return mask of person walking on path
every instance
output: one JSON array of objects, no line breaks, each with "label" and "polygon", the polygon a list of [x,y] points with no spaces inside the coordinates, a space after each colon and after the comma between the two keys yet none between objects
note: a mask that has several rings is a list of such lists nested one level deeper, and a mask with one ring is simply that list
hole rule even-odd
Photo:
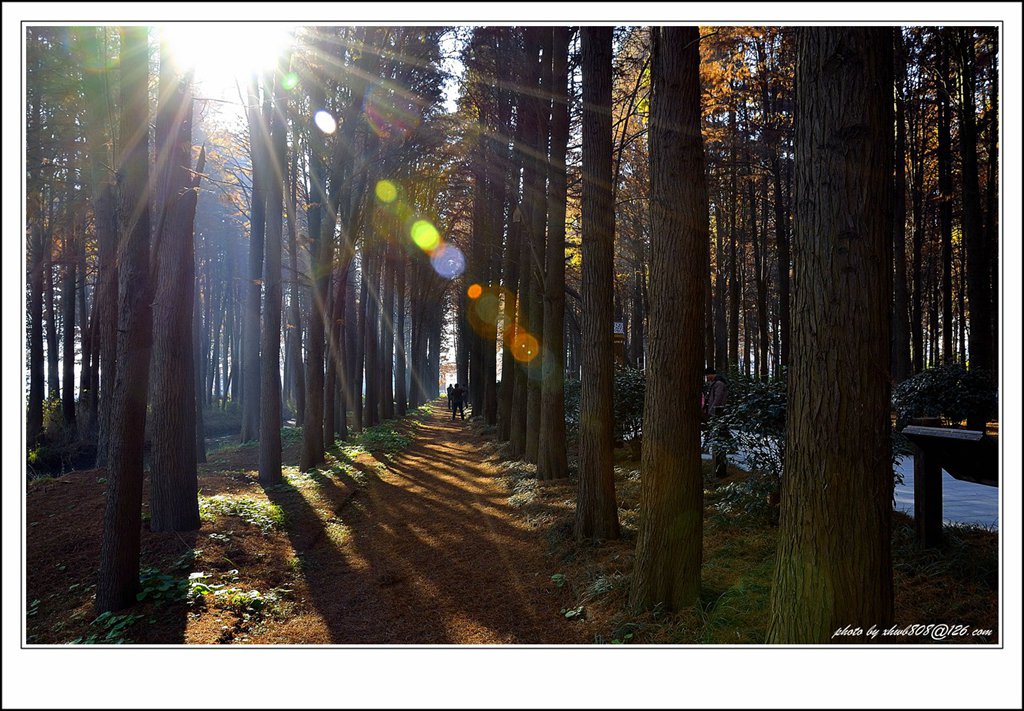
[{"label": "person walking on path", "polygon": [[454,386],[449,383],[446,390],[447,394],[447,402],[449,411],[453,411],[453,399],[452,401]]},{"label": "person walking on path", "polygon": [[465,420],[464,407],[467,394],[467,389],[462,385],[457,382],[451,392],[452,414],[452,421],[456,420],[454,418],[457,410],[462,420]]},{"label": "person walking on path", "polygon": [[[706,394],[703,399],[704,414],[709,424],[709,433],[710,435],[713,419],[723,414],[728,400],[728,381],[713,368],[707,368],[705,372],[708,385]],[[716,447],[712,446],[715,474],[717,478],[723,478],[727,476],[726,453],[720,446]],[[723,429],[719,429],[717,433],[720,437],[726,434]]]}]

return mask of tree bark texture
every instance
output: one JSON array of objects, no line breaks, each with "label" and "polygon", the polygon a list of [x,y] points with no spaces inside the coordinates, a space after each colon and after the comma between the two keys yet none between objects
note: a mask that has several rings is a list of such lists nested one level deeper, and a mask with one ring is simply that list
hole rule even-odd
[{"label": "tree bark texture", "polygon": [[700,393],[703,355],[702,324],[704,310],[702,276],[709,269],[708,204],[701,125],[698,27],[654,27],[652,43],[651,156],[651,268],[649,357],[644,406],[640,519],[630,601],[637,610],[660,605],[671,611],[696,603],[700,592],[703,522],[703,481],[700,451]]},{"label": "tree bark texture", "polygon": [[578,540],[618,538],[620,534],[613,474],[613,349],[612,343],[614,206],[612,199],[612,138],[611,115],[612,80],[612,27],[583,27],[582,32],[582,63],[584,99],[583,128],[582,267],[582,376],[579,475],[575,532]]},{"label": "tree bark texture", "polygon": [[274,104],[271,116],[267,158],[264,301],[261,340],[259,460],[258,467],[260,484],[264,486],[272,486],[282,482],[281,405],[281,352],[283,207],[286,152],[286,93],[281,82],[283,67],[275,74],[273,96]]},{"label": "tree bark texture", "polygon": [[192,173],[192,77],[178,73],[173,67],[168,46],[161,47],[160,96],[156,122],[157,160],[154,179],[160,194],[161,213],[158,219],[152,277],[154,281],[153,320],[158,325],[153,334],[152,399],[151,528],[155,531],[191,531],[199,528],[196,440],[195,366],[193,349],[194,249],[194,222],[198,184]]},{"label": "tree bark texture", "polygon": [[122,27],[121,32],[121,115],[120,135],[121,160],[118,172],[118,221],[121,235],[117,337],[118,360],[110,408],[110,431],[106,502],[95,607],[101,612],[118,610],[134,604],[139,584],[139,567],[143,473],[143,454],[152,330],[151,309],[152,293],[149,281],[150,224],[148,150],[148,29],[144,27]]},{"label": "tree bark texture", "polygon": [[836,628],[889,624],[893,617],[893,577],[890,551],[893,479],[890,452],[890,330],[893,121],[892,28],[802,27],[798,29],[795,126],[796,183],[794,236],[793,351],[788,383],[789,406],[778,554],[771,598],[768,642],[786,644],[829,643]]},{"label": "tree bark texture", "polygon": [[553,27],[552,31],[552,81],[551,158],[548,227],[546,256],[541,375],[541,402],[538,462],[538,475],[543,481],[568,477],[564,396],[565,235],[566,201],[567,195],[566,156],[569,131],[568,58],[570,31],[569,27]]},{"label": "tree bark texture", "polygon": [[240,438],[242,442],[252,441],[258,438],[260,420],[260,354],[261,302],[263,278],[266,218],[266,195],[268,178],[267,135],[267,111],[261,110],[258,97],[258,82],[249,91],[248,119],[252,168],[252,195],[251,199],[248,278],[245,282],[245,313],[243,325],[242,364],[242,426]]}]

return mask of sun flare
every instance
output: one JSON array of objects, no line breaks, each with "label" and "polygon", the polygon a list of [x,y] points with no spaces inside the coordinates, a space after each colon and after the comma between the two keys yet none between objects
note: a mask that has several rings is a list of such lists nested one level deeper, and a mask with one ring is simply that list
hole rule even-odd
[{"label": "sun flare", "polygon": [[194,68],[196,81],[212,91],[235,87],[236,81],[244,85],[253,73],[274,68],[283,53],[293,40],[295,27],[286,24],[255,22],[179,22],[160,25],[161,37],[168,41],[173,58],[181,65]]}]

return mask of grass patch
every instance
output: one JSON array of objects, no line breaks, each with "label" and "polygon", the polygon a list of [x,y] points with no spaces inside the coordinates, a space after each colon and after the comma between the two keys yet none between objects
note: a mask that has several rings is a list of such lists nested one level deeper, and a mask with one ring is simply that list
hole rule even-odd
[{"label": "grass patch", "polygon": [[223,495],[217,495],[208,497],[200,496],[199,502],[200,514],[201,519],[205,521],[213,521],[216,515],[236,516],[245,522],[260,528],[264,534],[284,526],[285,514],[281,507],[271,502],[259,498],[243,496],[231,497]]}]

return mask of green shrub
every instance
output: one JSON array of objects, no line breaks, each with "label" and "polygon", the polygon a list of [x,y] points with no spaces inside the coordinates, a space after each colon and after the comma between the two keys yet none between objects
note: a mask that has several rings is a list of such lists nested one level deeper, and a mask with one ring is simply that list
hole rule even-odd
[{"label": "green shrub", "polygon": [[969,371],[962,365],[957,363],[930,368],[906,380],[895,387],[892,393],[892,405],[897,417],[896,428],[901,431],[911,419],[919,417],[940,417],[948,424],[958,424],[963,421],[983,424],[986,419],[996,416],[998,409],[998,387],[992,373]]},{"label": "green shrub", "polygon": [[90,628],[98,630],[86,636],[77,638],[71,641],[70,644],[123,644],[130,641],[127,637],[127,630],[139,620],[142,619],[142,615],[133,613],[117,614],[108,611],[100,614],[90,624]]},{"label": "green shrub", "polygon": [[615,367],[614,376],[614,413],[616,438],[626,441],[632,440],[641,436],[642,430],[645,389],[645,376],[643,370],[623,366]]},{"label": "green shrub", "polygon": [[284,512],[280,506],[265,500],[249,497],[229,497],[221,495],[207,497],[200,496],[199,501],[200,517],[209,522],[215,514],[235,516],[250,524],[259,527],[265,534],[284,525]]},{"label": "green shrub", "polygon": [[366,429],[353,439],[353,443],[367,452],[389,454],[397,453],[410,445],[412,440],[396,430],[394,422],[386,422]]},{"label": "green shrub", "polygon": [[[644,402],[645,376],[642,370],[624,366],[615,366],[613,386],[615,433],[616,439],[629,441],[641,437]],[[565,408],[565,415],[568,433],[575,435],[578,431],[581,403],[581,381],[573,379],[567,379],[564,386]]]},{"label": "green shrub", "polygon": [[236,434],[240,432],[242,415],[239,403],[230,400],[224,409],[217,406],[203,408],[203,427],[205,436],[212,437]]}]

